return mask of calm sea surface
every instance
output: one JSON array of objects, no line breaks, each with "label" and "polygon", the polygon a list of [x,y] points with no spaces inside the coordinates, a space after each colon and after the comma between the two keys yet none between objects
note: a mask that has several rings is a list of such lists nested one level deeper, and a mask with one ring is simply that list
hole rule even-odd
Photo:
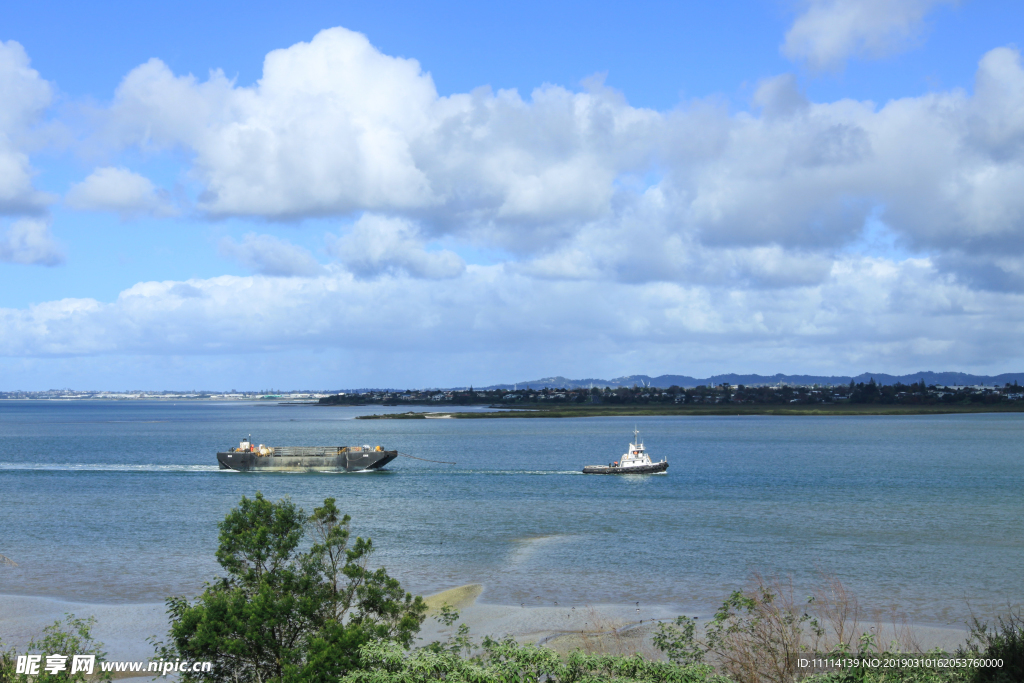
[{"label": "calm sea surface", "polygon": [[[414,592],[427,593],[474,581],[485,585],[484,602],[529,605],[645,602],[702,610],[712,609],[754,572],[792,577],[798,587],[810,586],[822,572],[833,572],[872,607],[896,604],[919,623],[959,623],[970,606],[984,614],[1023,600],[1024,584],[1024,415],[805,418],[743,417],[365,421],[352,418],[381,408],[328,408],[237,403],[89,402],[6,402],[0,402],[0,551],[20,565],[0,568],[0,593],[45,596],[85,602],[150,602],[175,594],[193,594],[219,571],[214,559],[218,521],[244,496],[288,497],[309,510],[331,496],[352,516],[355,533],[374,538],[377,560]],[[452,466],[399,458],[385,472],[340,475],[244,474],[218,471],[214,455],[251,432],[255,441],[275,445],[382,445],[426,458],[458,461]],[[582,476],[581,466],[616,460],[625,450],[636,423],[654,459],[669,458],[668,475],[621,477]]]}]

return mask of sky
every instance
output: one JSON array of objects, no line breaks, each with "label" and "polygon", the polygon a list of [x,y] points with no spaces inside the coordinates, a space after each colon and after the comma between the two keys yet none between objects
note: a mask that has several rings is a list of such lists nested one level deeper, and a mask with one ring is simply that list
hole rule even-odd
[{"label": "sky", "polygon": [[556,375],[607,378],[631,374],[901,374],[927,370],[994,374],[1024,369],[1024,76],[1020,50],[1024,4],[993,0],[730,0],[720,2],[549,2],[319,2],[23,3],[7,6],[0,22],[0,389],[214,389],[478,386]]}]

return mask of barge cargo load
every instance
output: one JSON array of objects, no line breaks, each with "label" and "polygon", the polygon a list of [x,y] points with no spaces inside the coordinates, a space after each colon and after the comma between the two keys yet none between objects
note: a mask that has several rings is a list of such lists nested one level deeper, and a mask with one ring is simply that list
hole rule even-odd
[{"label": "barge cargo load", "polygon": [[245,472],[350,472],[380,469],[399,456],[398,450],[385,450],[382,446],[290,447],[274,447],[253,444],[248,437],[240,442],[239,447],[217,453],[219,468]]}]

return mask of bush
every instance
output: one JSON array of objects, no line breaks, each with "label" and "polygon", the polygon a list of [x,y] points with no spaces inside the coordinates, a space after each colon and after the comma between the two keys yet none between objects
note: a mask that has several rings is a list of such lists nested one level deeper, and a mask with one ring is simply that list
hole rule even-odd
[{"label": "bush", "polygon": [[1004,662],[1002,668],[977,668],[972,671],[971,683],[1018,683],[1024,680],[1024,620],[1020,613],[1011,610],[1006,616],[998,616],[993,628],[973,617],[969,626],[969,636],[967,646],[956,651],[958,657],[973,657],[985,659],[1000,659]]},{"label": "bush", "polygon": [[799,655],[814,647],[807,644],[808,630],[815,639],[815,646],[823,631],[818,622],[795,602],[791,588],[776,582],[769,584],[758,578],[758,585],[755,590],[746,593],[734,591],[717,612],[705,632],[708,650],[715,655],[725,672],[741,683],[788,683],[797,677],[797,660]]},{"label": "bush", "polygon": [[[4,650],[0,641],[0,683],[36,683],[81,682],[86,681],[86,674],[82,672],[70,673],[72,659],[76,655],[92,655],[96,657],[95,673],[89,680],[111,680],[110,673],[100,671],[99,664],[106,658],[101,644],[92,637],[92,629],[95,624],[95,618],[80,619],[71,614],[67,614],[64,619],[44,628],[41,639],[34,639],[28,644],[27,653],[44,655],[39,674],[30,678],[27,674],[16,674],[16,663],[17,655],[14,650]],[[46,655],[61,655],[66,657],[65,670],[55,673],[45,671]]]},{"label": "bush", "polygon": [[364,669],[351,672],[341,679],[343,683],[424,683],[441,680],[447,683],[537,683],[541,681],[548,683],[714,683],[728,683],[728,679],[715,676],[712,667],[704,665],[680,665],[668,662],[651,661],[641,656],[589,655],[577,650],[562,658],[552,650],[534,645],[521,645],[511,638],[498,641],[485,639],[482,654],[471,659],[445,649],[422,648],[410,654],[394,643],[383,641],[369,643],[360,651]]},{"label": "bush", "polygon": [[[341,517],[331,497],[309,517],[287,499],[273,504],[257,492],[255,499],[244,498],[221,522],[217,560],[228,575],[211,582],[193,603],[181,596],[167,599],[171,619],[170,644],[157,643],[157,655],[162,658],[212,662],[212,674],[182,674],[182,681],[331,683],[360,664],[360,648],[372,641],[383,641],[407,649],[424,618],[426,607],[421,598],[409,595],[383,568],[371,572],[366,565],[373,548],[370,539],[357,538],[350,546],[350,516]],[[307,530],[313,537],[309,551],[299,550]]]}]

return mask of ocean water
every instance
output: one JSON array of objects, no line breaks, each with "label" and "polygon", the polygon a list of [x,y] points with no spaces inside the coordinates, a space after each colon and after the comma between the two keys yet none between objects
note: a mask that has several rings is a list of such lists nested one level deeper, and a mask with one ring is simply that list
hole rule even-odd
[{"label": "ocean water", "polygon": [[[414,592],[424,594],[471,582],[484,584],[484,602],[515,605],[657,604],[706,613],[757,572],[791,579],[802,592],[831,572],[872,608],[898,607],[918,624],[961,624],[969,609],[988,615],[1022,601],[1024,581],[1024,414],[885,417],[681,417],[466,420],[354,420],[355,416],[383,409],[192,402],[32,402],[0,401],[0,552],[19,564],[0,568],[0,593],[103,603],[153,602],[176,594],[192,595],[219,572],[214,559],[218,521],[244,496],[287,497],[309,510],[331,496],[353,519],[354,532],[374,539],[375,559]],[[244,474],[218,470],[214,455],[250,433],[255,441],[279,446],[379,444],[421,457],[458,463],[447,465],[400,458],[385,471],[360,474]],[[583,464],[605,464],[624,453],[636,424],[654,460],[666,456],[671,464],[666,475],[604,477],[580,475]]]}]

